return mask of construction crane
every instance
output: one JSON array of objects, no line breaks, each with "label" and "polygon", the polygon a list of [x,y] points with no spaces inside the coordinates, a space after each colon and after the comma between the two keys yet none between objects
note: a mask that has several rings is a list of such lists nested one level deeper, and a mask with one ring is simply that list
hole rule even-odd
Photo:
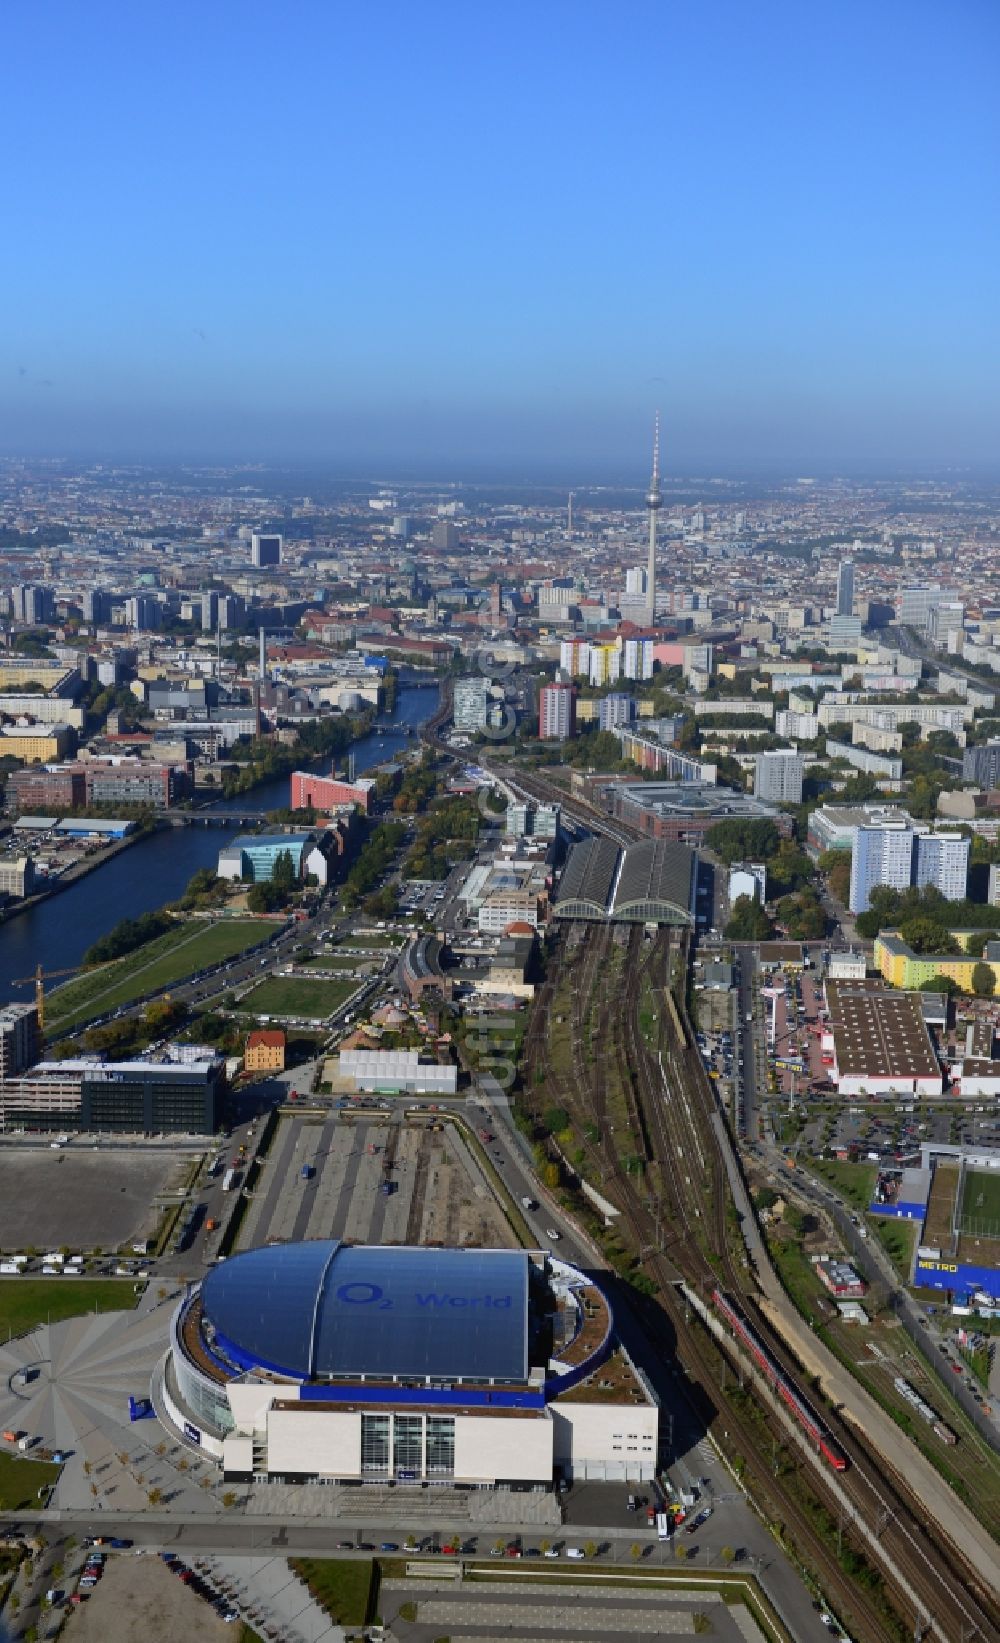
[{"label": "construction crane", "polygon": [[82,966],[77,965],[55,970],[44,971],[42,964],[38,964],[33,975],[12,981],[14,986],[34,985],[39,1033],[44,1030],[45,996],[45,982],[76,973]]}]

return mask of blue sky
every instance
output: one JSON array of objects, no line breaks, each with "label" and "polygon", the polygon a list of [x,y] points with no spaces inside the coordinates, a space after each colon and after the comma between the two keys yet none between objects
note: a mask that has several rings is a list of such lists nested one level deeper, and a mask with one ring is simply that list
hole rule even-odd
[{"label": "blue sky", "polygon": [[49,1],[4,8],[0,29],[6,160],[0,194],[0,452],[325,461],[333,467],[561,464],[577,472],[645,459],[652,408],[662,407],[668,461],[676,468],[984,463],[998,456],[1000,235],[998,222],[1000,9],[994,0],[624,0],[371,0]]}]

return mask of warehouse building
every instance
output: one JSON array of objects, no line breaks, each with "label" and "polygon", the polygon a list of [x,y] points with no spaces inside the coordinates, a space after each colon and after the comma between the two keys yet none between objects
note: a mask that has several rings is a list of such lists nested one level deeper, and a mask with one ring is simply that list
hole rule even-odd
[{"label": "warehouse building", "polygon": [[368,1050],[355,1049],[341,1051],[339,1057],[339,1077],[346,1081],[353,1081],[358,1090],[392,1093],[429,1093],[454,1096],[457,1089],[457,1070],[456,1066],[422,1059],[417,1050]]},{"label": "warehouse building", "polygon": [[175,1313],[169,1358],[153,1389],[155,1405],[168,1424],[222,1464],[226,1476],[284,1482],[399,1483],[550,1489],[558,1477],[646,1482],[655,1476],[659,1415],[655,1395],[621,1348],[615,1349],[611,1308],[599,1285],[575,1267],[541,1253],[493,1249],[354,1246],[323,1240],[258,1248],[215,1267]]},{"label": "warehouse building", "polygon": [[943,1074],[925,1021],[918,994],[888,991],[880,981],[851,982],[827,980],[825,990],[828,1020],[824,1027],[822,1045],[825,1060],[830,1059],[830,1076],[841,1096],[882,1095],[933,1097],[942,1094]]}]

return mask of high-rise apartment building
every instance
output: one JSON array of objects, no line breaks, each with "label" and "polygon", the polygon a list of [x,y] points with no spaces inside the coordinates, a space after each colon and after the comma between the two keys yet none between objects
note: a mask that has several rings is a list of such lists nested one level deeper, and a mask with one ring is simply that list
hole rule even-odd
[{"label": "high-rise apartment building", "polygon": [[754,783],[754,796],[769,802],[795,804],[801,804],[804,773],[804,758],[795,750],[778,749],[759,753],[755,760]]},{"label": "high-rise apartment building", "polygon": [[453,721],[455,730],[467,734],[479,733],[486,727],[488,700],[489,681],[482,677],[456,679],[453,690]]},{"label": "high-rise apartment building", "polygon": [[590,650],[589,681],[592,686],[599,687],[617,681],[621,672],[621,651],[616,643],[592,645]]},{"label": "high-rise apartment building", "polygon": [[849,908],[857,914],[868,910],[872,890],[878,886],[887,886],[897,890],[934,885],[947,900],[958,901],[966,895],[970,840],[959,833],[937,833],[898,822],[857,828],[853,840]]},{"label": "high-rise apartment building", "polygon": [[842,617],[849,617],[853,615],[854,592],[854,562],[850,559],[845,559],[840,562],[838,569],[836,611],[836,615]]},{"label": "high-rise apartment building", "polygon": [[645,680],[653,677],[653,639],[630,638],[625,640],[622,649],[622,676],[631,680]]},{"label": "high-rise apartment building", "polygon": [[279,534],[253,532],[251,536],[251,562],[256,567],[262,568],[278,566],[281,562],[283,546],[283,537]]},{"label": "high-rise apartment building", "polygon": [[600,730],[611,730],[631,722],[635,708],[634,698],[626,693],[611,692],[598,703],[598,722]]},{"label": "high-rise apartment building", "polygon": [[560,670],[574,677],[589,674],[591,645],[589,641],[577,638],[562,640],[560,647]]},{"label": "high-rise apartment building", "polygon": [[994,789],[1000,786],[1000,740],[992,740],[985,743],[966,748],[963,755],[963,780],[974,781],[983,789]]},{"label": "high-rise apartment building", "polygon": [[575,733],[575,688],[571,683],[557,682],[541,688],[539,702],[539,738],[545,740],[563,740],[572,738]]}]

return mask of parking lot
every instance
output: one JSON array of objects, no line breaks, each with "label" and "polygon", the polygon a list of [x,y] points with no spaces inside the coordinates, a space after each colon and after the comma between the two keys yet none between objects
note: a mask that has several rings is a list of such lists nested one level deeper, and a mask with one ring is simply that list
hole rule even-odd
[{"label": "parking lot", "polygon": [[111,1250],[127,1242],[151,1236],[159,1216],[153,1200],[181,1183],[191,1168],[192,1153],[163,1148],[94,1147],[76,1139],[62,1149],[13,1147],[0,1149],[0,1247],[5,1253],[31,1249]]},{"label": "parking lot", "polygon": [[325,1120],[284,1118],[262,1168],[241,1229],[240,1248],[303,1238],[333,1238],[385,1244],[424,1243],[510,1247],[513,1237],[469,1145],[452,1124],[428,1120],[408,1121],[402,1111],[358,1107],[350,1117],[340,1113]]}]

